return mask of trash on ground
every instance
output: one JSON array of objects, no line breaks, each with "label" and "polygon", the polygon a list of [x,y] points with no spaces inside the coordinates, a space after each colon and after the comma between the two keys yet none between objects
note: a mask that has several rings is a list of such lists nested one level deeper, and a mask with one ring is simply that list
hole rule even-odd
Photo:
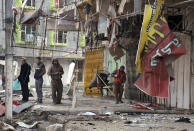
[{"label": "trash on ground", "polygon": [[86,113],[81,113],[78,115],[83,116],[96,116],[96,114],[92,112],[84,112]]},{"label": "trash on ground", "polygon": [[143,103],[134,104],[133,103],[132,108],[139,109],[148,109],[153,111],[155,107],[158,107],[158,105],[150,102],[145,102]]},{"label": "trash on ground", "polygon": [[127,124],[124,126],[128,126],[126,125],[133,127],[138,127],[143,128],[147,127],[147,124],[138,124],[132,123],[134,124]]},{"label": "trash on ground", "polygon": [[33,123],[35,124],[29,125],[22,122],[17,122],[17,124],[21,127],[27,128],[30,129],[34,127],[38,124],[40,123],[38,122]]},{"label": "trash on ground", "polygon": [[64,131],[63,126],[65,125],[61,124],[53,124],[55,125],[51,125],[46,128],[46,131]]},{"label": "trash on ground", "polygon": [[27,109],[33,106],[35,104],[32,102],[28,102],[24,103],[14,108],[13,112],[18,113],[19,113],[25,110],[26,109]]},{"label": "trash on ground", "polygon": [[134,122],[130,121],[126,121],[125,123],[124,121],[124,125],[132,124]]},{"label": "trash on ground", "polygon": [[1,122],[0,123],[0,130],[7,131],[15,131],[15,128],[12,126],[8,124]]},{"label": "trash on ground", "polygon": [[189,118],[181,117],[180,116],[179,120],[174,121],[177,122],[182,122],[187,123],[191,123],[190,119]]},{"label": "trash on ground", "polygon": [[90,125],[94,126],[96,125],[92,123],[88,123],[88,125]]},{"label": "trash on ground", "polygon": [[145,116],[152,117],[154,115],[152,114],[143,114],[143,113],[140,115]]}]

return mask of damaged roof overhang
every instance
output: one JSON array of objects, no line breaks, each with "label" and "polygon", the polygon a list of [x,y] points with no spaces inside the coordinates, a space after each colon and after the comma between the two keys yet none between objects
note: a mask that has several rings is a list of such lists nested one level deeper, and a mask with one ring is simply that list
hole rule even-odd
[{"label": "damaged roof overhang", "polygon": [[24,13],[24,15],[22,19],[21,20],[21,24],[35,24],[38,18],[43,15],[43,11],[40,9],[38,10],[37,10],[31,13]]},{"label": "damaged roof overhang", "polygon": [[[80,22],[76,19],[75,18],[75,12],[74,14],[75,10],[73,9],[63,12],[60,12],[60,14],[58,14],[57,24],[57,28],[63,30],[67,31],[72,30],[77,30],[76,27],[77,22]],[[48,23],[48,29],[53,29],[56,27],[52,25],[56,22],[56,21],[55,17],[47,19],[51,22]],[[53,15],[56,16],[56,15],[57,14]]]},{"label": "damaged roof overhang", "polygon": [[74,9],[67,11],[60,14],[59,17],[62,19],[59,19],[59,24],[64,25],[75,25],[78,21],[74,19],[75,16]]},{"label": "damaged roof overhang", "polygon": [[194,0],[187,0],[173,4],[169,5],[166,6],[169,7],[174,7],[179,8],[177,7],[182,8],[189,6],[191,6],[191,4],[194,4]]}]

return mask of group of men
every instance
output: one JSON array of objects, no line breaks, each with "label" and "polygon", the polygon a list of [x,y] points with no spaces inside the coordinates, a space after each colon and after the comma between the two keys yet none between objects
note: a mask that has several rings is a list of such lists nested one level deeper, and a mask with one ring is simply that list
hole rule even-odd
[{"label": "group of men", "polygon": [[[52,95],[53,103],[56,104],[60,104],[61,102],[62,94],[63,90],[63,86],[61,78],[64,73],[62,66],[59,63],[57,59],[53,59],[52,61],[52,65],[50,67],[48,71],[48,75],[51,76]],[[125,67],[123,66],[119,67],[121,68],[115,70],[112,74],[113,79],[114,83],[114,92],[116,103],[117,105],[120,101],[120,103],[123,103],[122,98],[124,86],[126,79]],[[41,60],[40,56],[36,58],[35,72],[34,74],[35,84],[37,95],[37,101],[38,103],[42,103],[43,95],[42,91],[43,81],[43,76],[45,75],[46,71],[45,66]],[[29,80],[29,76],[31,72],[31,67],[27,62],[25,58],[22,58],[22,62],[20,74],[18,78],[19,81],[21,85],[23,99],[21,99],[25,102],[29,100],[29,91],[28,86]]]},{"label": "group of men", "polygon": [[[62,67],[59,63],[57,59],[53,59],[52,61],[52,65],[50,67],[48,71],[48,75],[51,76],[52,95],[54,105],[55,104],[60,104],[62,96],[63,88],[62,80],[61,79],[64,72]],[[23,96],[22,100],[23,102],[27,102],[29,99],[29,91],[28,84],[30,79],[29,78],[31,71],[31,67],[27,62],[25,58],[22,58],[21,61],[22,62],[21,67],[20,73],[18,79],[20,83],[22,91],[22,96]],[[43,83],[43,76],[45,75],[46,71],[45,65],[42,62],[40,57],[36,57],[35,71],[34,75],[36,91],[37,95],[37,101],[38,103],[42,103],[43,95],[42,89]]]}]

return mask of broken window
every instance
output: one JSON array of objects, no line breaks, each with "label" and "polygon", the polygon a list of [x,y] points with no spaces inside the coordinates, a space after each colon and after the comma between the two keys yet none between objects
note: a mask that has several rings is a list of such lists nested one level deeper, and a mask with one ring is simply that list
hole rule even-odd
[{"label": "broken window", "polygon": [[32,42],[34,41],[35,31],[36,27],[35,29],[35,26],[25,25],[21,25],[21,41]]},{"label": "broken window", "polygon": [[184,20],[183,13],[184,15],[184,10],[179,8],[169,8],[171,7],[167,8],[165,14],[167,14],[167,18],[166,16],[168,22],[169,28],[173,31],[183,31],[184,29]]},{"label": "broken window", "polygon": [[57,38],[55,42],[56,43],[61,43],[64,44],[62,43],[66,44],[67,42],[67,32],[65,31],[58,31],[57,34],[56,38]]},{"label": "broken window", "polygon": [[183,16],[181,15],[177,15],[175,16],[168,16],[168,22],[169,28],[173,31],[182,31],[183,29]]},{"label": "broken window", "polygon": [[[35,7],[35,0],[27,0],[26,6],[30,6]],[[22,0],[22,4],[24,1],[26,0]]]}]

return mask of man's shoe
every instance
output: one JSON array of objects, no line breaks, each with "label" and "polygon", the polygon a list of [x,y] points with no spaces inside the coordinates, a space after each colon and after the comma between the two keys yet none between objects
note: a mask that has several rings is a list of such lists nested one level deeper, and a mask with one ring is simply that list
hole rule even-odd
[{"label": "man's shoe", "polygon": [[120,102],[120,103],[124,103],[121,99]]}]

